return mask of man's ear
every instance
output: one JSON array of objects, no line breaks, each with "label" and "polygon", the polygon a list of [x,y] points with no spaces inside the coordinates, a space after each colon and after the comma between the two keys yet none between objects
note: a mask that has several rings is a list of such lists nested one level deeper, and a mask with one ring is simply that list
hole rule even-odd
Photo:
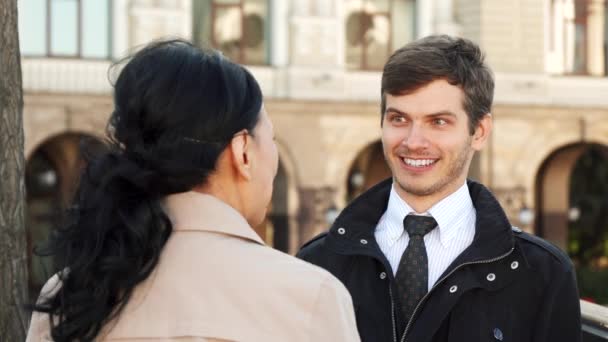
[{"label": "man's ear", "polygon": [[492,115],[489,112],[480,119],[473,135],[472,148],[477,151],[481,150],[485,145],[491,133],[493,125]]},{"label": "man's ear", "polygon": [[250,144],[251,146],[250,136],[247,134],[238,134],[233,137],[230,143],[231,158],[236,172],[241,176],[247,180],[251,180],[251,171]]}]

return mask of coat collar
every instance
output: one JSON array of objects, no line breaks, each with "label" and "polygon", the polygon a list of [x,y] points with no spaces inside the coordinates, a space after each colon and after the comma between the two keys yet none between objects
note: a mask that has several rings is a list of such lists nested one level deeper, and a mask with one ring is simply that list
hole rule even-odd
[{"label": "coat collar", "polygon": [[192,191],[188,192],[180,193],[170,195],[164,198],[162,202],[163,208],[171,221],[174,231],[204,231],[229,235],[252,241],[264,245],[263,241],[238,211],[226,203],[213,196]]},{"label": "coat collar", "polygon": [[[373,237],[377,223],[386,210],[393,179],[388,179],[373,187],[357,198],[342,211],[330,229],[327,242],[339,253],[346,254],[369,254],[377,256],[379,252]],[[490,259],[504,254],[510,251],[514,245],[514,240],[511,226],[499,203],[488,189],[479,183],[468,180],[467,183],[476,213],[475,235],[472,244],[455,261],[453,265],[458,263]]]}]

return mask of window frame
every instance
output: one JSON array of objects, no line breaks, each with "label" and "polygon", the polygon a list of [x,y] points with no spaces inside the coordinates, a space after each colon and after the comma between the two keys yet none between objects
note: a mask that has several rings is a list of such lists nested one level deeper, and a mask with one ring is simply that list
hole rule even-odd
[{"label": "window frame", "polygon": [[[549,41],[549,51],[556,52],[561,55],[562,64],[562,75],[567,76],[608,77],[608,37],[604,37],[603,53],[604,67],[604,71],[603,75],[595,75],[590,71],[589,58],[589,16],[591,12],[590,7],[595,0],[572,0],[574,7],[574,18],[568,18],[564,15],[558,16],[556,12],[556,3],[564,4],[566,0],[550,0],[549,5],[550,20]],[[582,26],[583,32],[582,47],[583,45],[581,61],[582,66],[580,71],[569,71],[567,47],[567,42],[568,30],[570,26],[573,28],[574,40],[574,44],[576,47],[576,29],[579,25]],[[584,6],[584,15],[577,16],[576,6]],[[608,1],[604,1],[603,6],[604,16],[608,16]],[[556,37],[562,43],[561,51],[556,51]],[[604,18],[604,32],[608,32],[608,21]],[[560,33],[556,26],[559,21],[563,25]],[[572,67],[576,64],[576,60],[572,60]]]},{"label": "window frame", "polygon": [[77,8],[76,25],[76,54],[54,54],[52,51],[53,42],[52,37],[52,2],[55,0],[46,0],[44,9],[46,18],[44,44],[44,53],[40,54],[23,54],[22,56],[26,58],[46,58],[69,59],[80,59],[105,61],[113,59],[113,26],[112,26],[114,19],[114,0],[107,0],[108,13],[107,32],[107,40],[106,42],[108,49],[107,55],[103,57],[92,57],[84,56],[82,52],[83,40],[83,16],[84,16],[82,0],[75,0]]}]

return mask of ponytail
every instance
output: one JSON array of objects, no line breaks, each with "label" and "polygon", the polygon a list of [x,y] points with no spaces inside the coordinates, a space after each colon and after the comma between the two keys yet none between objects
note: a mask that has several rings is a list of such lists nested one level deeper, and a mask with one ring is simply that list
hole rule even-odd
[{"label": "ponytail", "polygon": [[148,277],[157,264],[163,247],[172,231],[171,223],[159,204],[161,193],[153,193],[151,184],[163,181],[154,171],[142,169],[137,163],[116,152],[107,152],[98,158],[90,161],[82,177],[75,207],[68,212],[68,224],[53,233],[48,253],[54,255],[55,266],[59,271],[61,287],[54,297],[42,302],[34,308],[38,311],[53,313],[57,322],[50,333],[55,341],[92,340],[97,336],[104,325],[121,311],[129,299],[135,286]]}]

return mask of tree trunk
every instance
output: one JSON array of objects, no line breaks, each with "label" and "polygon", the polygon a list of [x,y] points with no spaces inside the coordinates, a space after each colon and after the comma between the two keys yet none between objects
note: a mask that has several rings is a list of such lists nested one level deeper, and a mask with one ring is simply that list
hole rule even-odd
[{"label": "tree trunk", "polygon": [[0,161],[0,325],[0,340],[9,342],[23,341],[29,320],[24,309],[27,291],[26,238],[24,220],[25,189],[24,182],[24,139],[22,115],[23,101],[17,19],[17,0],[0,0]]}]

